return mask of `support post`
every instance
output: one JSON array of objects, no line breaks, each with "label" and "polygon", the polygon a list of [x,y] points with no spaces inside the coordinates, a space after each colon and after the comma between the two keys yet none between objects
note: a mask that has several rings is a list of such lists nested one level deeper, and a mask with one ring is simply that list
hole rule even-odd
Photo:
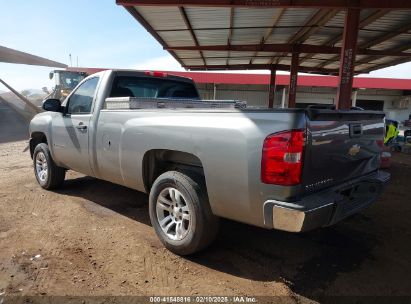
[{"label": "support post", "polygon": [[299,53],[293,51],[292,56],[290,72],[289,94],[288,104],[288,108],[294,108],[296,103],[297,82],[298,78],[298,73],[299,57]]},{"label": "support post", "polygon": [[286,87],[284,86],[282,94],[282,97],[281,108],[285,108],[286,96]]},{"label": "support post", "polygon": [[275,92],[276,84],[275,85],[276,77],[276,69],[274,68],[272,69],[271,70],[270,78],[269,93],[269,103],[268,107],[271,108],[273,108],[275,96]]},{"label": "support post", "polygon": [[349,109],[351,106],[351,99],[353,79],[356,52],[360,14],[360,9],[349,8],[346,12],[342,45],[341,50],[340,59],[339,82],[336,104],[337,109]]},{"label": "support post", "polygon": [[358,91],[357,89],[355,90],[354,91],[352,95],[352,107],[356,107],[356,104]]},{"label": "support post", "polygon": [[214,82],[213,84],[213,100],[216,100],[217,88],[217,86]]}]

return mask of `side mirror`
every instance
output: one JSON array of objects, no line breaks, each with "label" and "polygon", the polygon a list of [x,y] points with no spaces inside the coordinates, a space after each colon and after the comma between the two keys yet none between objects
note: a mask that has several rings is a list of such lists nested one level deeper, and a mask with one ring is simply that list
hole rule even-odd
[{"label": "side mirror", "polygon": [[52,79],[54,76],[54,72],[50,72],[49,75],[49,79]]},{"label": "side mirror", "polygon": [[49,99],[45,100],[42,106],[42,108],[46,111],[58,112],[62,112],[62,108],[61,103],[59,99]]}]

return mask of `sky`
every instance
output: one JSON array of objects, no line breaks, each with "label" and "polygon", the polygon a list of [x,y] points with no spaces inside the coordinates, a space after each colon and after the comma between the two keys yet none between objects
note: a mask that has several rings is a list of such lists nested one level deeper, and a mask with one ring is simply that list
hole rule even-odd
[{"label": "sky", "polygon": [[[88,67],[115,68],[123,68],[176,71],[183,70],[177,61],[166,52],[158,42],[122,7],[115,4],[115,0],[72,0],[68,1],[56,0],[16,0],[10,1],[0,0],[0,45],[26,52],[70,65],[69,54],[71,54],[73,66],[77,66],[77,56],[79,66]],[[48,73],[54,68],[24,65],[0,63],[0,77],[18,90],[35,88],[39,89],[44,86],[51,87],[52,83],[48,78]],[[404,78],[411,78],[411,62],[380,70],[362,76],[371,77]],[[256,71],[261,74],[267,71]],[[0,84],[0,90],[5,90]]]}]

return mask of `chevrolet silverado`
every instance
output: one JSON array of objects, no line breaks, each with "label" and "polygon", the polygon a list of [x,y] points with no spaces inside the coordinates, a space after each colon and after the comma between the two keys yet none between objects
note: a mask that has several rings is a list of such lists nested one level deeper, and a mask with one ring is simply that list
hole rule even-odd
[{"label": "chevrolet silverado", "polygon": [[202,101],[192,80],[163,73],[119,70],[108,70],[86,77],[61,104],[57,99],[46,100],[43,105],[44,112],[35,116],[30,125],[30,152],[33,160],[35,177],[42,188],[51,189],[61,186],[69,169],[149,194],[149,213],[152,224],[159,238],[169,250],[182,255],[191,254],[206,247],[216,236],[220,217],[266,228],[298,232],[331,225],[361,210],[376,201],[389,178],[389,174],[379,170],[384,133],[384,112],[353,110],[336,110],[329,107],[309,107],[305,109],[255,109],[236,101]]}]

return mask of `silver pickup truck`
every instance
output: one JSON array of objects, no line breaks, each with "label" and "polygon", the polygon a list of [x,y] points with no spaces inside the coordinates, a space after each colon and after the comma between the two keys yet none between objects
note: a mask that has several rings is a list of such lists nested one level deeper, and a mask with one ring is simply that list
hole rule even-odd
[{"label": "silver pickup truck", "polygon": [[384,131],[384,113],[355,110],[346,111],[312,107],[305,109],[251,109],[238,102],[201,101],[194,83],[189,79],[156,72],[144,72],[117,70],[108,70],[90,76],[83,80],[62,104],[57,100],[49,99],[43,103],[44,112],[34,117],[30,125],[30,152],[33,159],[35,177],[42,188],[51,189],[62,186],[66,170],[70,169],[143,192],[149,193],[149,213],[152,224],[157,234],[166,247],[177,254],[188,255],[204,248],[216,237],[220,217],[266,228],[298,232],[334,224],[377,200],[390,175],[379,170]]}]

